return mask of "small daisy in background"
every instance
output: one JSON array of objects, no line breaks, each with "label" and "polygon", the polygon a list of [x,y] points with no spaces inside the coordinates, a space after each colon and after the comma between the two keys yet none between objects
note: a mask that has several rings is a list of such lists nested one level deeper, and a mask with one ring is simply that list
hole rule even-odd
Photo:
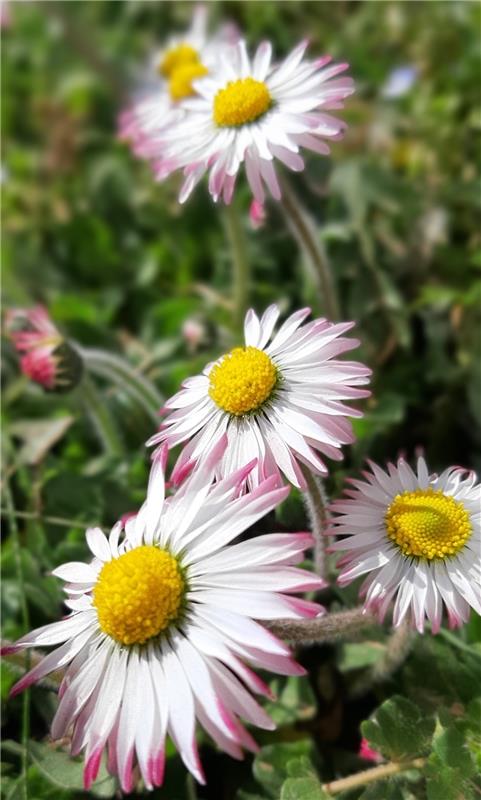
[{"label": "small daisy in background", "polygon": [[52,321],[46,309],[40,305],[28,309],[12,308],[7,310],[5,317],[4,332],[20,355],[20,369],[29,379],[39,384],[47,391],[69,391],[80,381],[83,371],[83,364],[79,355],[64,338]]},{"label": "small daisy in background", "polygon": [[393,623],[398,627],[407,615],[420,633],[424,631],[425,617],[429,620],[433,633],[438,632],[441,624],[443,602],[446,607],[450,626],[457,627],[468,621],[471,608],[481,614],[481,485],[476,483],[476,475],[459,467],[450,467],[439,475],[429,473],[424,457],[418,459],[416,473],[401,457],[396,466],[389,463],[387,472],[369,461],[371,471],[364,472],[364,480],[350,480],[353,488],[345,491],[346,497],[334,502],[331,507],[334,514],[330,534],[344,537],[331,546],[330,550],[345,551],[339,565],[343,568],[337,582],[343,587],[362,575],[367,575],[360,592],[366,610],[377,615],[381,622],[394,600]]},{"label": "small daisy in background", "polygon": [[208,35],[208,12],[206,6],[198,4],[193,11],[191,25],[185,33],[171,36],[162,48],[151,57],[145,76],[141,79],[137,97],[128,108],[124,109],[119,116],[119,138],[129,142],[135,155],[149,159],[153,151],[158,159],[160,153],[157,141],[159,134],[181,118],[185,112],[181,110],[180,101],[195,95],[193,80],[209,74],[216,64],[223,49],[234,43],[238,37],[235,27],[227,23],[213,36]]},{"label": "small daisy in background", "polygon": [[180,391],[166,402],[164,409],[167,413],[159,431],[148,441],[149,446],[166,444],[170,448],[187,441],[171,477],[175,483],[181,481],[192,463],[205,457],[226,432],[229,446],[218,466],[218,476],[227,476],[253,457],[258,460],[248,479],[249,487],[254,487],[271,475],[280,480],[282,472],[293,485],[303,488],[306,484],[300,464],[321,475],[328,473],[320,454],[336,460],[342,459],[341,446],[352,442],[354,437],[349,417],[361,417],[362,413],[343,402],[367,397],[371,392],[359,387],[369,383],[370,369],[359,362],[337,360],[337,356],[359,346],[359,340],[342,336],[355,325],[351,322],[334,324],[322,318],[301,325],[310,312],[308,307],[294,313],[273,333],[280,313],[277,305],[271,305],[259,319],[253,310],[248,311],[244,324],[245,343],[206,366],[202,375],[187,378]]},{"label": "small daisy in background", "polygon": [[153,465],[146,501],[137,515],[114,527],[108,539],[98,527],[87,530],[87,542],[94,558],[88,563],[70,562],[52,572],[64,581],[70,615],[61,621],[38,628],[4,650],[4,655],[32,647],[56,647],[12,688],[14,695],[61,667],[67,669],[59,691],[60,703],[52,724],[53,740],[71,735],[71,754],[85,753],[84,787],[88,790],[95,780],[105,748],[109,772],[118,775],[123,792],[131,792],[140,774],[148,790],[163,783],[166,735],[170,735],[186,766],[199,782],[205,782],[195,741],[196,719],[219,747],[235,758],[242,758],[242,748],[257,751],[256,743],[239,719],[270,731],[276,726],[252,695],[272,696],[267,685],[245,664],[286,675],[305,674],[285,645],[255,620],[315,617],[324,611],[318,604],[293,597],[291,593],[320,589],[325,583],[310,572],[295,567],[304,557],[304,550],[312,545],[312,536],[303,533],[263,535],[232,545],[232,541],[285,499],[289,489],[278,485],[272,476],[251,493],[242,493],[245,482],[256,463],[252,462],[218,483],[211,482],[227,444],[224,436],[204,463],[195,469],[175,494],[164,500],[165,448]]},{"label": "small daisy in background", "polygon": [[326,112],[343,108],[343,100],[355,91],[351,77],[337,77],[348,68],[348,64],[330,64],[331,58],[327,56],[311,61],[303,60],[308,41],[301,42],[279,65],[272,65],[272,47],[268,41],[260,44],[253,59],[249,57],[243,40],[220,57],[219,65],[211,74],[193,83],[198,96],[186,99],[182,105],[189,112],[159,136],[161,145],[156,173],[160,180],[179,168],[184,170],[185,180],[178,201],[184,203],[204,174],[209,173],[209,191],[215,201],[221,197],[226,204],[231,202],[239,169],[244,163],[248,182],[255,198],[261,205],[265,199],[265,187],[275,199],[280,199],[281,192],[274,164],[277,159],[291,171],[304,170],[304,161],[299,151],[304,148],[326,156],[330,151],[325,139],[335,140],[342,137],[346,124]]}]

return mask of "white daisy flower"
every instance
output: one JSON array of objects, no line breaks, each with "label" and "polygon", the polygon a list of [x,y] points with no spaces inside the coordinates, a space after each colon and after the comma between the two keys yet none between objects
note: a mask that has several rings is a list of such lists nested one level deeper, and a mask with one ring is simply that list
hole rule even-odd
[{"label": "white daisy flower", "polygon": [[[232,45],[238,38],[237,32],[232,25],[226,24],[212,36],[208,35],[207,29],[208,15],[206,5],[197,5],[194,10],[190,27],[182,34],[171,36],[160,50],[156,51],[150,59],[146,74],[142,77],[136,98],[128,108],[121,112],[119,119],[119,137],[129,142],[135,155],[149,159],[152,153],[152,136],[166,130],[186,114],[180,107],[180,101],[195,95],[193,81],[210,73],[214,68],[223,49]],[[159,158],[159,149],[157,144],[154,149],[155,157]]]},{"label": "white daisy flower", "polygon": [[209,190],[215,201],[222,197],[227,204],[231,201],[240,164],[245,163],[247,178],[256,200],[262,204],[265,198],[264,184],[275,199],[280,199],[281,194],[274,166],[275,158],[293,171],[304,169],[304,162],[299,152],[302,147],[324,155],[330,152],[324,138],[337,139],[343,135],[345,124],[325,111],[343,108],[343,100],[355,90],[350,77],[335,77],[348,68],[347,64],[327,65],[332,58],[324,57],[311,62],[302,60],[308,41],[301,42],[280,65],[271,66],[272,48],[269,42],[261,43],[252,61],[248,56],[245,42],[241,41],[227,53],[221,54],[219,66],[211,75],[193,82],[198,97],[185,100],[182,106],[190,112],[159,138],[165,164],[161,159],[157,172],[159,178],[163,178],[175,169],[183,168],[186,178],[178,201],[184,202],[205,173],[209,170]]},{"label": "white daisy flower", "polygon": [[371,472],[364,472],[365,480],[352,480],[353,489],[346,491],[347,497],[332,504],[332,510],[337,513],[329,534],[346,536],[329,549],[346,551],[340,563],[343,571],[337,580],[342,587],[362,575],[368,575],[361,588],[361,596],[365,598],[365,609],[377,615],[381,622],[394,598],[393,622],[397,627],[409,613],[414,626],[423,633],[425,618],[429,619],[434,633],[440,629],[444,601],[451,627],[460,626],[468,620],[471,607],[481,614],[481,485],[476,484],[476,475],[457,467],[449,467],[441,475],[429,474],[425,459],[418,458],[417,474],[400,458],[396,466],[388,464],[388,473],[369,461]]},{"label": "white daisy flower", "polygon": [[137,516],[126,523],[125,535],[119,522],[106,539],[99,527],[87,530],[87,542],[94,556],[90,563],[71,562],[52,572],[64,581],[71,614],[61,621],[38,628],[4,650],[3,654],[31,647],[55,646],[54,650],[21,679],[12,690],[14,695],[53,671],[67,668],[59,692],[60,702],[52,724],[52,739],[71,736],[71,754],[85,753],[85,789],[95,780],[104,749],[108,751],[108,770],[119,777],[123,791],[131,791],[139,774],[132,771],[136,764],[147,788],[162,785],[166,736],[170,735],[186,766],[199,782],[205,782],[195,742],[196,719],[219,747],[235,758],[242,758],[242,747],[255,751],[256,744],[239,719],[269,730],[275,725],[250,693],[271,696],[267,685],[245,664],[294,676],[305,672],[293,659],[287,647],[255,620],[313,617],[324,611],[317,604],[291,596],[292,592],[317,589],[325,584],[316,575],[293,566],[303,560],[303,551],[313,543],[309,533],[263,535],[232,545],[233,540],[281,502],[289,492],[271,477],[249,495],[241,491],[253,463],[222,481],[212,484],[213,474],[227,444],[223,439],[200,468],[195,469],[176,494],[164,500],[164,454],[153,465],[147,499]]},{"label": "white daisy flower", "polygon": [[300,327],[311,310],[306,308],[292,314],[273,336],[279,313],[277,305],[270,305],[260,320],[253,310],[248,311],[244,323],[245,346],[235,348],[215,362],[207,365],[202,375],[188,378],[180,391],[167,401],[165,410],[169,412],[160,429],[149,441],[149,445],[166,443],[170,448],[188,440],[171,475],[174,482],[180,481],[192,462],[205,457],[223,434],[227,433],[229,443],[224,458],[219,463],[218,476],[225,476],[238,469],[249,459],[255,457],[259,461],[249,477],[249,486],[254,487],[271,475],[280,477],[280,471],[296,486],[306,488],[299,461],[319,475],[328,472],[320,453],[338,461],[342,458],[340,447],[355,440],[349,417],[361,417],[361,412],[342,402],[368,396],[369,391],[357,387],[368,383],[370,370],[361,363],[337,360],[336,356],[358,346],[360,341],[342,336],[355,324],[351,322],[334,324],[324,319],[317,319]]}]

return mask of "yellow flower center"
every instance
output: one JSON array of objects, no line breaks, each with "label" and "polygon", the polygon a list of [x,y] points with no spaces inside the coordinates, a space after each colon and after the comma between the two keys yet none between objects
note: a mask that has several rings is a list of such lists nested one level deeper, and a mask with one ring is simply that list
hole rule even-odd
[{"label": "yellow flower center", "polygon": [[192,85],[192,81],[207,74],[208,70],[201,62],[184,65],[174,70],[170,77],[169,84],[169,89],[172,100],[177,101],[189,96],[195,95],[195,91]]},{"label": "yellow flower center", "polygon": [[227,412],[237,416],[241,416],[262,406],[272,393],[278,379],[277,369],[269,357],[262,351],[252,346],[235,348],[229,353],[222,357],[221,361],[213,367],[210,373],[209,395],[220,408]]},{"label": "yellow flower center", "polygon": [[430,560],[454,555],[462,549],[472,532],[470,517],[463,504],[439,490],[429,489],[419,489],[397,495],[389,506],[385,516],[386,527],[389,538],[396,543],[405,555],[419,557]]},{"label": "yellow flower center", "polygon": [[228,82],[227,86],[216,93],[214,100],[214,106],[213,115],[216,125],[220,127],[234,127],[243,125],[254,121],[268,111],[272,104],[272,97],[265,83],[256,80],[251,77]]},{"label": "yellow flower center", "polygon": [[196,50],[188,44],[183,43],[168,50],[159,65],[159,72],[166,78],[170,78],[174,71],[187,65],[200,64],[200,57]]},{"label": "yellow flower center", "polygon": [[178,616],[182,601],[185,585],[178,562],[174,557],[164,550],[152,545],[145,545],[134,549],[105,564],[101,571],[93,592],[93,604],[96,608],[101,629],[118,642],[126,645],[141,644],[165,630]]}]

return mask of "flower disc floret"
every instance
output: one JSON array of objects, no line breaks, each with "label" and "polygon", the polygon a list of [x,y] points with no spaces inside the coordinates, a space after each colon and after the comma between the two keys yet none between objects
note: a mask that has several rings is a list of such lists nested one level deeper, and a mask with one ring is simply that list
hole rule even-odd
[{"label": "flower disc floret", "polygon": [[169,84],[169,90],[172,100],[177,101],[190,96],[195,95],[195,91],[191,83],[196,79],[205,76],[208,72],[207,68],[201,62],[197,62],[184,65],[174,70],[170,77]]},{"label": "flower disc floret", "polygon": [[225,88],[218,91],[214,98],[214,104],[213,115],[216,125],[220,127],[238,127],[253,122],[267,112],[272,104],[272,97],[265,83],[250,77],[228,82]]},{"label": "flower disc floret", "polygon": [[471,535],[472,529],[469,515],[463,504],[439,490],[429,488],[398,494],[389,506],[385,516],[386,527],[389,538],[396,543],[404,554],[430,560],[456,555],[463,547]]},{"label": "flower disc floret", "polygon": [[166,78],[170,78],[177,69],[187,66],[200,63],[200,57],[196,49],[186,43],[182,43],[169,49],[165,54],[159,65],[159,72]]},{"label": "flower disc floret", "polygon": [[132,550],[105,564],[100,573],[93,591],[93,604],[97,610],[99,624],[102,630],[118,642],[125,645],[141,644],[161,633],[178,617],[185,589],[184,579],[177,561],[170,553],[156,546],[144,545]]},{"label": "flower disc floret", "polygon": [[266,353],[252,346],[235,348],[229,353],[222,357],[221,361],[212,368],[210,375],[209,395],[218,406],[225,411],[236,416],[241,416],[259,408],[269,399],[278,381],[278,372],[275,365]]}]

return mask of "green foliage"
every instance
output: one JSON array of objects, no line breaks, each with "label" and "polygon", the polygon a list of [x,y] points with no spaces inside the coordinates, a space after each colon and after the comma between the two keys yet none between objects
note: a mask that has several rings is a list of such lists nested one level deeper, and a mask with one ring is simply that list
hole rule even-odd
[{"label": "green foliage", "polygon": [[371,719],[364,722],[361,727],[362,733],[374,748],[380,751],[387,759],[395,761],[402,761],[426,754],[429,750],[435,724],[434,719],[423,715],[421,710],[408,700],[400,696],[394,696],[382,704],[377,710]]}]

